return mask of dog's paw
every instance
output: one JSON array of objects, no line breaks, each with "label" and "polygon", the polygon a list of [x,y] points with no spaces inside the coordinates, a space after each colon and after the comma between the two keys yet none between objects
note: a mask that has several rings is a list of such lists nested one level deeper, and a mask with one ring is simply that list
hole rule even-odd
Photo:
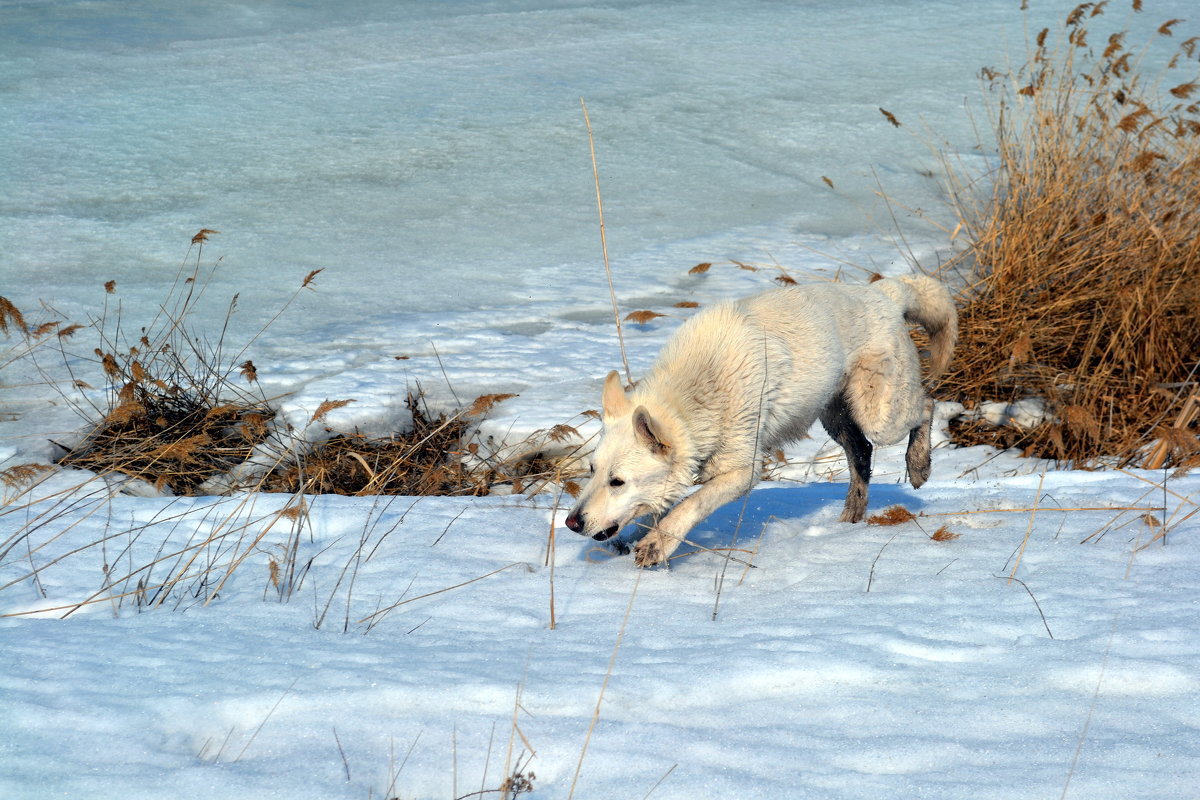
[{"label": "dog's paw", "polygon": [[910,482],[914,489],[919,489],[928,479],[931,472],[931,465],[928,462],[915,468],[910,467],[909,472],[909,476]]},{"label": "dog's paw", "polygon": [[861,509],[852,509],[846,508],[842,513],[839,519],[840,522],[851,523],[857,523],[861,521],[865,515],[865,511]]},{"label": "dog's paw", "polygon": [[640,567],[651,567],[661,562],[664,557],[664,553],[660,537],[653,533],[644,538],[634,547],[635,564]]}]

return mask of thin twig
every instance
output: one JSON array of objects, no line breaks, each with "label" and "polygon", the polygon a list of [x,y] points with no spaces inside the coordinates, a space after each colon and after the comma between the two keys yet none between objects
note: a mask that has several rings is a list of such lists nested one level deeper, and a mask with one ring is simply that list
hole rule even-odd
[{"label": "thin twig", "polygon": [[[404,767],[411,756],[416,746],[420,739],[422,731],[418,731],[404,758],[392,776],[388,787],[387,794],[389,798],[393,797],[393,791],[396,783]],[[394,756],[392,756],[389,761],[394,763]]]},{"label": "thin twig", "polygon": [[624,366],[627,384],[633,384],[631,372],[627,359],[620,317],[608,255],[602,202],[593,134],[585,101],[581,96],[580,100],[587,130],[596,193],[603,258],[613,310],[621,357]]},{"label": "thin twig", "polygon": [[1013,566],[1009,581],[1015,579],[1015,575],[1021,561],[1026,546],[1030,538],[1039,505],[1042,495],[1042,488],[1045,476],[1045,472],[1043,472],[1040,477],[1034,504],[1030,512],[1029,523],[1023,540],[1016,557],[1016,561]]},{"label": "thin twig", "polygon": [[466,512],[467,508],[465,507],[449,521],[443,530],[429,547],[434,547],[439,543],[454,523]]},{"label": "thin twig", "polygon": [[584,760],[593,731],[598,721],[604,694],[612,674],[616,659],[624,636],[640,583],[643,570],[638,570],[637,575],[618,634],[602,684],[596,704],[579,757],[567,800],[573,798]]},{"label": "thin twig", "polygon": [[549,528],[546,563],[549,569],[549,630],[556,630],[555,595],[555,579],[556,543],[556,526],[555,522],[562,491],[560,487],[555,496],[554,506],[551,511]]},{"label": "thin twig", "polygon": [[351,773],[347,758],[337,733],[335,725],[332,729],[338,751],[344,766],[346,777],[346,782],[351,783]]},{"label": "thin twig", "polygon": [[871,588],[876,565],[886,547],[898,536],[901,531],[897,530],[883,545],[878,552],[873,560],[870,568],[866,592],[869,592]]},{"label": "thin twig", "polygon": [[487,775],[490,764],[490,759],[494,741],[494,736],[496,725],[495,721],[493,721],[489,738],[488,746],[486,751],[484,768],[479,793],[480,795],[484,794],[487,780]]},{"label": "thin twig", "polygon": [[[1044,613],[1039,603],[1026,583],[1022,580],[1013,576],[1008,576],[1008,582],[1010,583],[1015,580],[1024,588],[1031,598],[1041,617],[1044,626],[1050,638],[1054,639],[1053,635],[1049,627]],[[1002,579],[1005,576],[993,576]]]},{"label": "thin twig", "polygon": [[1156,512],[1164,510],[1161,506],[1091,506],[1089,507],[1060,507],[1048,508],[1034,507],[966,510],[947,512],[920,512],[919,517],[957,516],[998,513],[1027,513],[1033,511],[1040,513],[1055,512],[1115,511],[1131,511]]},{"label": "thin twig", "polygon": [[298,676],[282,694],[255,730],[234,760],[234,763],[238,762],[242,757],[282,702],[291,691],[299,680]]},{"label": "thin twig", "polygon": [[675,763],[667,770],[642,798],[642,800],[646,800],[658,787],[674,770],[679,764]]},{"label": "thin twig", "polygon": [[524,562],[513,562],[507,565],[472,579],[450,586],[423,594],[406,600],[402,600],[357,620],[357,624],[361,624],[403,605],[460,588],[487,578],[516,566],[524,566],[529,570],[529,565]]},{"label": "thin twig", "polygon": [[1078,764],[1090,725],[1093,719],[1104,677],[1120,614],[1119,610],[1114,618],[1109,637],[1102,660],[1100,671],[1085,721],[1077,742],[1077,746],[1073,755],[1064,783],[1063,790],[1060,796],[1060,800],[1065,799]]},{"label": "thin twig", "polygon": [[[757,465],[761,463],[761,456],[759,449],[761,444],[762,420],[767,387],[770,376],[769,371],[769,361],[767,357],[767,342],[765,335],[762,340],[763,351],[762,358],[763,374],[758,401],[758,410],[755,420],[755,436],[753,445],[754,465],[749,472],[731,544],[736,545],[748,503],[750,493],[755,483]],[[716,622],[726,571],[732,557],[728,557],[722,566],[716,588],[711,620]]]}]

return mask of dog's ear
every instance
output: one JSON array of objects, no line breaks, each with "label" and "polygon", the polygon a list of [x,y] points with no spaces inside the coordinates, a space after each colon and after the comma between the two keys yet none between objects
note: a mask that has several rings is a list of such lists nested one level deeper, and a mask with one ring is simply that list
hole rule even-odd
[{"label": "dog's ear", "polygon": [[628,412],[630,403],[625,394],[618,372],[614,370],[609,373],[605,381],[602,397],[603,417],[616,417]]},{"label": "dog's ear", "polygon": [[635,432],[639,441],[646,446],[654,453],[658,455],[664,455],[670,448],[669,443],[665,441],[660,432],[660,427],[653,419],[644,406],[638,406],[633,413],[633,423]]}]

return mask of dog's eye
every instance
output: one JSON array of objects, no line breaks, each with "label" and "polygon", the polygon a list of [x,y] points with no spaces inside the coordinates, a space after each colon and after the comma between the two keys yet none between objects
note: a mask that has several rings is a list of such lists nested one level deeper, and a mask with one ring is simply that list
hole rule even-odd
[{"label": "dog's eye", "polygon": [[608,486],[615,488],[623,486],[626,482],[621,479],[616,477],[610,479]]}]

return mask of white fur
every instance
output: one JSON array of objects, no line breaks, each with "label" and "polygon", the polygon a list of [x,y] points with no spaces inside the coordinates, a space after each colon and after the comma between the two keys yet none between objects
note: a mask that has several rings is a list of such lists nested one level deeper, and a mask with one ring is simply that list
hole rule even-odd
[{"label": "white fur", "polygon": [[[920,472],[920,433],[924,432],[924,472],[911,478],[916,486],[928,475],[928,428],[930,407],[921,380],[918,354],[908,333],[907,322],[918,322],[930,332],[932,369],[936,375],[948,362],[957,333],[956,311],[944,285],[920,275],[912,278],[886,279],[864,286],[828,283],[782,288],[705,309],[686,322],[665,346],[649,375],[627,395],[614,371],[606,381],[603,398],[604,435],[593,456],[593,475],[566,523],[574,530],[603,540],[640,515],[654,514],[658,523],[636,547],[636,563],[645,566],[664,561],[697,523],[723,504],[748,491],[757,480],[762,454],[804,436],[813,423],[843,397],[853,422],[872,443],[891,444],[911,433],[910,472]],[[866,482],[861,480],[861,498],[854,500],[857,472],[842,519],[857,521],[866,505]]]}]

